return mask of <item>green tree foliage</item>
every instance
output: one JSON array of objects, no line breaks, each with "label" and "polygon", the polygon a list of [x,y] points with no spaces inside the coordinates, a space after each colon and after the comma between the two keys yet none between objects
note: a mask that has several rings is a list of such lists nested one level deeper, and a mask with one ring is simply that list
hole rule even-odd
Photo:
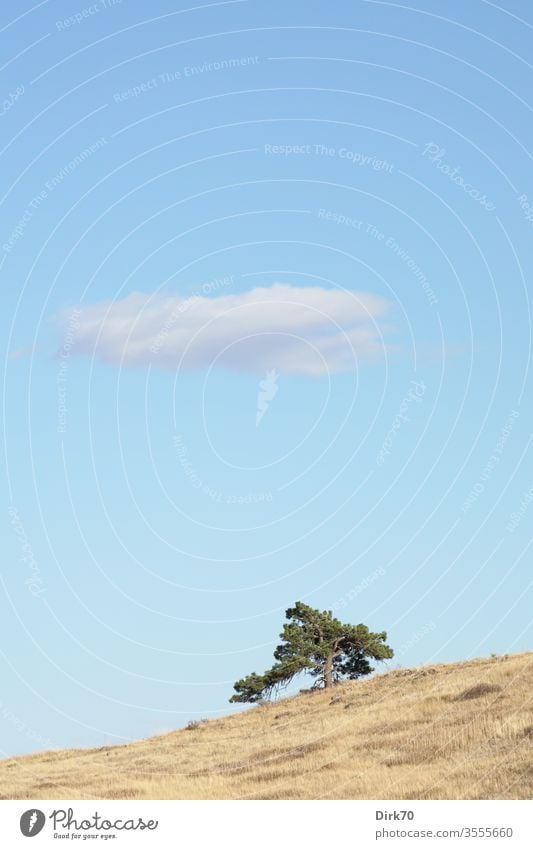
[{"label": "green tree foliage", "polygon": [[301,602],[297,602],[285,612],[288,620],[280,635],[282,642],[274,651],[275,664],[263,674],[252,673],[235,683],[231,702],[255,702],[270,697],[282,687],[287,686],[299,673],[308,673],[316,679],[315,686],[331,687],[342,679],[355,679],[373,672],[368,659],[381,661],[393,657],[393,650],[385,643],[387,632],[373,633],[363,624],[354,625],[344,624],[333,616],[332,611],[319,611]]}]

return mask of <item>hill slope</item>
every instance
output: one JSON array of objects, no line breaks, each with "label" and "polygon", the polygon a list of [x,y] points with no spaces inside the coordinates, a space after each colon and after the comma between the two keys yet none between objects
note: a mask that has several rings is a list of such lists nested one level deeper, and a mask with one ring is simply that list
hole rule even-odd
[{"label": "hill slope", "polygon": [[150,799],[203,798],[301,799],[305,798],[436,799],[532,798],[533,776],[531,753],[533,742],[533,715],[530,707],[533,688],[533,653],[393,671],[366,681],[347,682],[330,691],[313,691],[272,704],[129,745],[86,750],[55,751],[0,762],[0,798],[146,798]]}]

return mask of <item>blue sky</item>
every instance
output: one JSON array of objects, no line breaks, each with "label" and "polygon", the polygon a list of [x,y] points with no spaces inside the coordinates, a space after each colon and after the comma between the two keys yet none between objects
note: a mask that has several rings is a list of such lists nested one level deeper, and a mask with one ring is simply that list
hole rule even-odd
[{"label": "blue sky", "polygon": [[236,678],[269,667],[285,609],[297,599],[388,633],[397,664],[408,665],[527,650],[531,645],[531,322],[529,297],[533,226],[531,7],[524,1],[454,3],[339,2],[332,4],[237,2],[202,4],[49,1],[23,3],[2,10],[0,320],[4,347],[2,516],[0,752],[5,756],[44,748],[121,742],[224,713]]}]

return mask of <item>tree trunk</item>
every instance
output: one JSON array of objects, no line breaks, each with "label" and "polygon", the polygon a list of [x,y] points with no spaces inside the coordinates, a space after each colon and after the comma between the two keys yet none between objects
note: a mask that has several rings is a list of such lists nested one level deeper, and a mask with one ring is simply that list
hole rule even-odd
[{"label": "tree trunk", "polygon": [[327,689],[333,687],[333,665],[334,655],[333,653],[327,656],[324,667],[324,687]]}]

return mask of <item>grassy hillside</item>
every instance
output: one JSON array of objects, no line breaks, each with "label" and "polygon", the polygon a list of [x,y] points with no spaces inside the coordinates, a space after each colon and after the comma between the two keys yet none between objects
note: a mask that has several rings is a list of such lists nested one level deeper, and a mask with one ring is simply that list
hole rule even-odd
[{"label": "grassy hillside", "polygon": [[315,691],[161,736],[127,745],[89,750],[54,751],[0,762],[0,798],[146,798],[151,799],[204,798],[303,799],[307,798],[434,799],[531,798],[533,783],[532,749],[533,745],[533,653],[393,671],[365,681],[348,682],[328,692]]}]

